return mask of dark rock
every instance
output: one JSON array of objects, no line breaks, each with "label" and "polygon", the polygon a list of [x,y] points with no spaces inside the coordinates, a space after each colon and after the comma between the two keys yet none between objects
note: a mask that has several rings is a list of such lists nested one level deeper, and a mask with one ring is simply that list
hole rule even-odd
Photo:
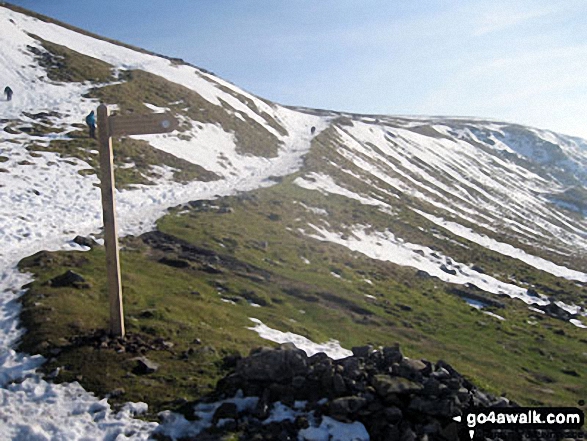
[{"label": "dark rock", "polygon": [[407,394],[420,391],[423,387],[421,384],[414,382],[402,377],[394,377],[387,375],[375,375],[371,380],[372,385],[380,396],[385,397],[391,394]]},{"label": "dark rock", "polygon": [[271,403],[270,400],[270,393],[269,389],[265,389],[262,394],[257,403],[253,412],[253,416],[260,420],[265,420],[269,416]]},{"label": "dark rock", "polygon": [[164,257],[159,259],[159,263],[176,268],[182,269],[183,268],[189,268],[191,264],[187,261],[182,259]]},{"label": "dark rock", "polygon": [[213,422],[216,423],[222,419],[238,419],[238,409],[236,404],[232,402],[224,402],[217,408],[213,416]]},{"label": "dark rock", "polygon": [[477,272],[481,274],[485,274],[485,270],[481,267],[477,265],[473,265],[471,268],[472,270]]},{"label": "dark rock", "polygon": [[581,376],[576,370],[568,369],[562,369],[561,372],[567,375],[575,377],[579,377]]},{"label": "dark rock", "polygon": [[386,362],[388,366],[390,366],[394,363],[398,363],[403,359],[403,355],[398,345],[393,347],[387,347],[383,348],[383,353],[385,361]]},{"label": "dark rock", "polygon": [[384,417],[387,422],[392,424],[396,424],[402,420],[403,415],[402,411],[398,407],[392,406],[391,407],[385,408],[383,412]]},{"label": "dark rock", "polygon": [[117,388],[110,392],[109,395],[110,398],[117,398],[122,396],[126,393],[125,389],[121,387],[122,388]]},{"label": "dark rock", "polygon": [[[251,351],[250,356],[237,360],[235,372],[220,380],[216,389],[219,396],[232,397],[239,389],[247,396],[259,396],[255,409],[239,414],[235,406],[224,405],[214,414],[214,425],[221,419],[228,421],[227,426],[211,428],[210,436],[220,439],[218,433],[228,429],[241,432],[241,439],[254,440],[297,440],[299,430],[309,427],[308,417],[298,416],[295,421],[266,422],[274,403],[278,401],[290,407],[297,401],[306,401],[306,411],[312,412],[318,423],[323,415],[344,422],[360,421],[366,428],[372,441],[416,440],[421,441],[456,439],[459,428],[452,423],[452,417],[463,414],[471,407],[511,407],[516,405],[507,399],[480,392],[447,363],[441,360],[435,365],[425,360],[404,358],[398,345],[377,351],[368,346],[352,348],[354,355],[340,360],[333,360],[321,352],[309,358],[292,344],[285,344],[276,349],[260,348]],[[568,376],[577,372],[569,370]]]},{"label": "dark rock", "polygon": [[237,354],[231,354],[224,357],[222,362],[224,370],[225,369],[232,369],[236,367],[238,362],[238,361],[242,359],[242,357],[240,353],[235,353]]},{"label": "dark rock", "polygon": [[422,375],[429,375],[432,370],[430,364],[426,364],[421,360],[404,358],[401,362],[399,368],[399,375],[409,379],[421,379]]},{"label": "dark rock", "polygon": [[576,317],[576,315],[570,313],[554,303],[554,301],[546,305],[536,306],[547,314],[555,318],[567,321]]},{"label": "dark rock", "polygon": [[79,236],[78,234],[73,240],[73,242],[81,246],[85,246],[91,248],[92,248],[98,245],[96,241],[91,238],[87,237]]},{"label": "dark rock", "polygon": [[268,350],[253,354],[249,357],[238,361],[237,366],[236,373],[248,380],[264,380],[280,382],[286,380],[291,380],[294,376],[304,374],[307,367],[307,356],[305,352],[294,347],[284,345],[278,350]]},{"label": "dark rock", "polygon": [[367,399],[360,397],[356,397],[345,397],[333,399],[330,403],[330,415],[334,418],[340,421],[346,421],[350,416],[358,411],[364,407],[367,403]]},{"label": "dark rock", "polygon": [[69,270],[64,273],[64,274],[57,276],[49,281],[49,285],[53,287],[73,287],[79,289],[86,289],[91,287],[86,281],[84,277],[79,274]]},{"label": "dark rock", "polygon": [[362,367],[361,363],[359,359],[355,357],[348,357],[340,361],[345,371],[344,372],[346,377],[352,380],[356,380],[360,378],[362,371]]},{"label": "dark rock", "polygon": [[344,395],[347,391],[347,388],[343,376],[338,373],[336,373],[333,377],[333,390],[335,395],[338,396]]},{"label": "dark rock", "polygon": [[424,279],[428,279],[432,277],[429,273],[423,270],[418,270],[416,273],[416,277]]},{"label": "dark rock", "polygon": [[139,357],[137,361],[136,367],[133,369],[133,373],[140,375],[150,374],[155,372],[159,369],[159,365],[145,357]]},{"label": "dark rock", "polygon": [[369,345],[365,345],[367,346],[352,347],[352,352],[354,357],[364,358],[368,358],[369,356],[373,351],[373,346]]},{"label": "dark rock", "polygon": [[295,423],[294,421],[295,426],[298,430],[307,429],[309,426],[309,422],[306,416],[301,415],[297,417],[296,416]]},{"label": "dark rock", "polygon": [[409,409],[417,411],[427,415],[438,416],[449,418],[453,416],[455,412],[455,405],[453,401],[446,399],[440,400],[415,396],[410,402]]},{"label": "dark rock", "polygon": [[448,268],[445,264],[442,264],[440,267],[440,268],[442,271],[451,275],[457,275],[457,271],[453,269]]},{"label": "dark rock", "polygon": [[532,297],[539,298],[540,296],[536,289],[532,288],[528,288],[527,292],[527,296],[528,295]]},{"label": "dark rock", "polygon": [[417,437],[416,433],[412,430],[412,429],[408,428],[402,432],[400,437],[400,441],[416,441]]}]

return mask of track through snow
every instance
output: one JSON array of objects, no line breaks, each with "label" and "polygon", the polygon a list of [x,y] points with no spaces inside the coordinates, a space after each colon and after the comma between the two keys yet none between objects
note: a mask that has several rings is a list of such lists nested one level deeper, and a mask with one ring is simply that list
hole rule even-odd
[{"label": "track through snow", "polygon": [[[31,141],[46,143],[47,139],[3,132],[0,155],[8,159],[0,165],[8,171],[0,174],[0,420],[0,439],[33,440],[147,439],[158,424],[135,420],[132,416],[145,410],[145,404],[130,404],[117,413],[112,412],[106,400],[99,400],[76,383],[58,385],[45,381],[35,371],[43,361],[42,357],[16,353],[12,348],[22,333],[18,327],[19,305],[17,301],[30,277],[19,272],[16,267],[19,260],[38,251],[80,248],[70,241],[77,235],[91,235],[99,232],[102,225],[100,193],[96,176],[82,176],[77,172],[89,166],[82,161],[62,158],[51,152],[31,156],[24,146]],[[54,83],[48,80],[43,69],[37,66],[26,46],[41,47],[29,33],[107,62],[120,69],[144,69],[195,90],[212,103],[219,104],[219,97],[238,111],[243,112],[273,132],[264,119],[231,95],[218,89],[198,69],[188,66],[174,66],[170,61],[117,46],[0,7],[0,77],[11,85],[16,94],[11,102],[0,101],[0,116],[6,120],[26,120],[22,113],[58,112],[60,124],[79,123],[98,103],[81,97],[90,89],[89,85]],[[249,95],[258,108],[273,115],[295,136],[280,136],[282,145],[278,158],[264,159],[237,155],[232,137],[226,137],[221,149],[236,168],[223,179],[208,183],[194,182],[186,185],[164,180],[156,186],[142,186],[116,193],[120,235],[140,234],[153,228],[155,222],[169,207],[197,199],[209,199],[270,185],[269,177],[287,175],[299,168],[303,156],[310,147],[310,127],[323,128],[327,123],[324,119],[269,105]],[[177,147],[173,141],[160,135],[152,143],[161,149]],[[223,82],[224,87],[235,88]]]}]

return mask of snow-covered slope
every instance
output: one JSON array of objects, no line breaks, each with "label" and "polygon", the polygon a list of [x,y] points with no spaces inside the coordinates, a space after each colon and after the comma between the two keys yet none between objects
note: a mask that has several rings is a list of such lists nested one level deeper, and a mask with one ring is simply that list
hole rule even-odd
[{"label": "snow-covered slope", "polygon": [[[98,105],[97,95],[128,81],[128,72],[145,71],[176,86],[175,101],[161,102],[161,96],[143,101],[144,109],[174,111],[182,122],[181,133],[134,138],[214,174],[214,179],[175,182],[170,166],[151,166],[150,171],[158,176],[150,185],[129,185],[117,192],[120,234],[136,234],[149,230],[169,207],[197,199],[209,199],[270,185],[279,177],[300,173],[294,183],[303,188],[346,197],[377,208],[390,217],[387,228],[354,223],[350,218],[345,226],[351,236],[326,223],[299,225],[306,236],[343,245],[372,258],[418,268],[453,284],[473,283],[487,292],[521,298],[529,304],[545,305],[554,300],[528,294],[528,285],[481,274],[471,268],[483,262],[457,262],[427,247],[398,236],[392,226],[397,209],[410,210],[416,218],[500,254],[515,258],[538,270],[579,283],[587,283],[587,224],[584,195],[587,184],[587,142],[546,131],[497,122],[353,115],[288,108],[262,100],[202,70],[85,35],[0,6],[0,78],[15,91],[12,101],[0,101],[0,279],[0,427],[17,439],[58,439],[101,438],[123,434],[145,439],[155,425],[132,420],[133,406],[113,415],[104,401],[98,401],[76,385],[55,385],[44,381],[33,372],[43,359],[15,353],[12,348],[23,331],[18,328],[18,298],[29,279],[15,269],[19,260],[37,251],[79,247],[70,241],[77,235],[98,235],[102,226],[97,174],[79,171],[92,169],[97,147],[79,141],[80,155],[64,155],[55,149],[56,142],[78,143],[84,116]],[[108,64],[113,76],[107,81],[56,81],[40,60],[48,53],[46,42]],[[576,304],[557,303],[577,315],[574,324],[584,326],[584,299],[575,299]],[[128,158],[118,168],[133,167],[137,158]]]}]

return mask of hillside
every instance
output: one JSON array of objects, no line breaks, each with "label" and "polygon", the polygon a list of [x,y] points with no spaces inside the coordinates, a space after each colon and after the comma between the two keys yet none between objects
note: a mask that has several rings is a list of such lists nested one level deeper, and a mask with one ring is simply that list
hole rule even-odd
[{"label": "hillside", "polygon": [[[177,410],[213,391],[216,381],[231,370],[224,361],[255,347],[292,339],[344,358],[352,346],[386,347],[398,342],[409,357],[446,360],[483,389],[527,405],[580,406],[585,411],[587,335],[587,140],[499,121],[352,114],[283,106],[252,95],[200,68],[103,39],[6,7],[0,7],[0,78],[15,91],[12,101],[0,101],[0,346],[8,349],[0,354],[0,399],[8,404],[1,419],[14,437],[66,435],[72,437],[123,433],[144,439],[158,424],[131,418],[140,406],[126,405],[121,412],[110,412],[110,405],[143,400],[151,407],[146,419],[165,409]],[[99,331],[107,327],[107,308],[98,167],[98,144],[87,136],[83,118],[101,102],[122,115],[170,111],[180,120],[180,129],[170,134],[114,139],[118,216],[127,325],[136,345],[149,347],[147,356],[159,364],[159,370],[148,377],[129,375],[136,357],[127,344],[111,346]],[[69,269],[84,277],[83,285],[62,287],[54,280]],[[100,397],[110,395],[109,404],[86,393],[77,383]]]}]

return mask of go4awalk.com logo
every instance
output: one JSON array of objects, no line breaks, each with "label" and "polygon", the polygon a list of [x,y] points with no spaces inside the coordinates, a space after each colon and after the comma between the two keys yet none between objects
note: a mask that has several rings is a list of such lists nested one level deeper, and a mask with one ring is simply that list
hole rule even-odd
[{"label": "go4awalk.com logo", "polygon": [[464,415],[452,419],[466,426],[470,440],[497,437],[503,440],[534,439],[560,439],[564,438],[587,439],[587,434],[582,429],[584,422],[584,415],[582,411],[576,408],[474,408],[467,411]]}]

